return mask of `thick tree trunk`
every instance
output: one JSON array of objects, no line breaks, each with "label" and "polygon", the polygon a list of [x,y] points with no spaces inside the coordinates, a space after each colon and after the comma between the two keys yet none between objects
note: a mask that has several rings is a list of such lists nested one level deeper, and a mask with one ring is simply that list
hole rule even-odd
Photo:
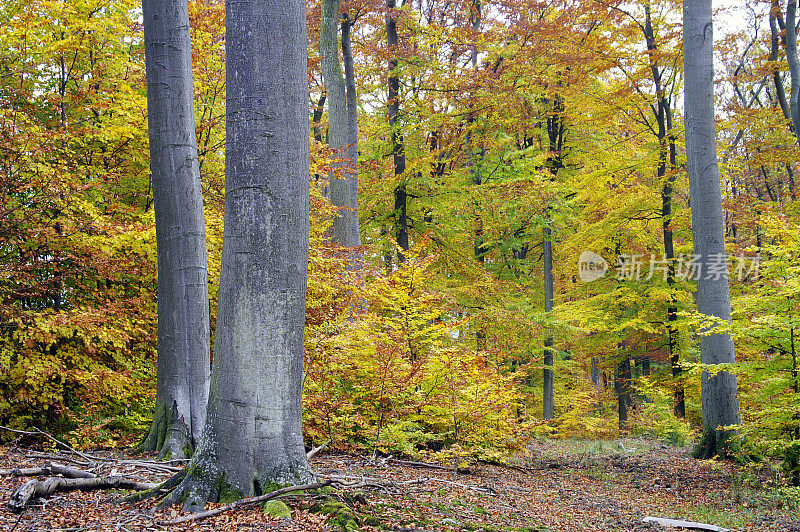
[{"label": "thick tree trunk", "polygon": [[[398,61],[398,38],[396,25],[395,0],[387,0],[387,15],[386,19],[387,43],[390,58],[388,65],[388,116],[394,164],[394,173],[398,181],[394,193],[395,238],[399,247],[403,250],[409,250],[409,243],[407,213],[407,198],[406,183],[404,175],[406,166],[403,135],[398,120],[400,110],[399,91],[399,79],[397,71]],[[406,259],[402,253],[398,253],[398,262],[402,262]]]},{"label": "thick tree trunk", "polygon": [[185,507],[196,512],[208,501],[262,494],[276,485],[307,482],[311,477],[302,440],[301,395],[307,269],[309,199],[308,194],[309,146],[305,3],[301,0],[248,0],[226,4],[227,80],[227,124],[225,218],[219,304],[208,413],[201,443],[189,466],[173,480],[181,482],[164,503],[170,504],[185,500]]},{"label": "thick tree trunk", "polygon": [[[554,404],[553,381],[554,375],[553,368],[554,358],[552,349],[553,339],[549,334],[545,340],[544,355],[543,386],[543,419],[554,419]],[[553,304],[553,282],[552,257],[551,228],[546,226],[543,230],[544,266],[544,305],[546,314],[552,311]]]},{"label": "thick tree trunk", "polygon": [[[685,118],[687,165],[690,186],[694,251],[701,256],[702,264],[707,264],[715,257],[721,257],[725,253],[724,224],[717,158],[714,120],[713,67],[713,37],[711,0],[685,0],[683,6],[684,33],[685,105]],[[736,433],[723,427],[741,424],[735,374],[721,371],[712,376],[705,371],[702,378],[703,437],[696,454],[705,458],[727,454],[729,449],[727,443]],[[697,282],[697,300],[700,313],[727,321],[731,319],[730,295],[727,276],[714,276],[702,271]],[[729,334],[718,333],[703,336],[700,343],[701,359],[704,364],[734,363],[735,359],[734,343]]]},{"label": "thick tree trunk", "polygon": [[196,143],[189,20],[186,0],[145,0],[143,4],[151,168],[154,197],[158,258],[158,359],[155,415],[149,432],[141,446],[144,450],[157,450],[162,457],[190,457],[200,437],[206,414],[210,364],[210,336],[205,223]]},{"label": "thick tree trunk", "polygon": [[[321,68],[326,87],[328,107],[328,143],[335,159],[334,169],[339,171],[338,178],[335,171],[330,172],[330,198],[332,205],[339,208],[333,222],[332,233],[334,242],[343,246],[355,246],[360,244],[358,228],[357,197],[357,180],[353,175],[354,164],[350,159],[349,143],[348,106],[346,88],[338,53],[339,0],[322,0],[322,6],[320,29],[320,44]],[[355,204],[353,204],[353,188],[356,192]]]}]

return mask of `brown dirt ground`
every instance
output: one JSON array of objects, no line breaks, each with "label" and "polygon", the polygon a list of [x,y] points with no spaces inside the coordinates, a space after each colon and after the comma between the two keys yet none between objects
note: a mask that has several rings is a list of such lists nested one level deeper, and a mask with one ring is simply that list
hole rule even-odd
[{"label": "brown dirt ground", "polygon": [[[393,487],[337,490],[326,496],[348,504],[352,514],[327,515],[314,510],[314,502],[308,496],[291,496],[284,499],[293,510],[291,520],[266,517],[258,506],[242,508],[199,522],[167,527],[157,523],[184,514],[176,508],[153,512],[154,502],[119,503],[120,493],[108,491],[61,493],[39,501],[23,514],[14,514],[5,506],[12,492],[27,479],[0,476],[0,531],[78,531],[212,530],[307,531],[342,530],[341,525],[351,516],[362,531],[434,531],[472,530],[525,532],[556,530],[668,530],[642,521],[645,515],[697,521],[737,530],[800,531],[800,513],[775,497],[769,485],[775,475],[766,469],[747,472],[733,464],[693,460],[685,449],[646,440],[629,439],[610,442],[532,442],[529,456],[517,458],[510,467],[484,464],[470,464],[468,472],[454,475],[452,471],[408,466],[391,460],[374,463],[361,456],[332,453],[315,456],[311,467],[320,475],[378,478],[395,482]],[[94,472],[101,474],[115,473],[150,482],[165,480],[170,474],[132,465],[119,464],[119,460],[135,456],[125,451],[94,451],[104,459]],[[38,466],[48,461],[31,448],[0,447],[0,469]],[[134,455],[141,460],[153,456]]]}]

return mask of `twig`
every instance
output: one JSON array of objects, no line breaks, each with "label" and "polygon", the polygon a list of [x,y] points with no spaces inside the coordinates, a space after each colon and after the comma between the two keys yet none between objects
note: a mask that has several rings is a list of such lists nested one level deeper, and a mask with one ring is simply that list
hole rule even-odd
[{"label": "twig", "polygon": [[74,459],[68,456],[59,454],[45,453],[32,452],[30,453],[26,453],[23,455],[27,458],[34,458],[53,459],[73,463],[79,465],[83,465],[87,466],[92,465],[92,462],[79,460]]},{"label": "twig", "polygon": [[115,463],[122,465],[128,465],[172,474],[181,471],[185,466],[174,466],[163,464],[156,462],[132,460],[122,460]]},{"label": "twig", "polygon": [[184,516],[172,520],[156,522],[160,525],[165,526],[176,525],[181,523],[201,520],[210,517],[244,506],[272,499],[281,495],[295,491],[304,491],[312,489],[317,489],[333,484],[333,480],[327,479],[318,483],[285,487],[260,496],[245,498],[215,509]]},{"label": "twig", "polygon": [[441,483],[455,486],[464,489],[476,491],[489,494],[496,495],[497,491],[490,487],[486,486],[473,486],[460,483],[437,478],[427,478],[428,481],[433,482],[437,482]]},{"label": "twig", "polygon": [[9,532],[14,532],[23,516],[23,515],[21,512],[20,514],[12,527]]},{"label": "twig", "polygon": [[[390,459],[386,461],[390,461],[401,465],[405,465],[413,467],[426,468],[449,471],[453,471],[453,467],[443,466],[438,464],[425,462],[413,461],[394,459]],[[461,474],[469,474],[470,470],[467,468],[458,468],[457,472]]]},{"label": "twig", "polygon": [[44,436],[55,443],[63,447],[67,450],[91,462],[93,461],[102,460],[101,458],[88,455],[77,450],[65,443],[57,439],[50,434],[35,427],[33,427],[34,431],[28,431],[16,429],[0,425],[0,429],[6,430],[14,433],[28,435],[40,435]]}]

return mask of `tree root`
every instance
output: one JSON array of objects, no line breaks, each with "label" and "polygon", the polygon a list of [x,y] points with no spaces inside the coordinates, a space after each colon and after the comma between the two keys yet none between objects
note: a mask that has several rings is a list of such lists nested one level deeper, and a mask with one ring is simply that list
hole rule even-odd
[{"label": "tree root", "polygon": [[693,452],[692,456],[697,459],[708,459],[719,458],[724,460],[734,458],[736,453],[741,448],[741,441],[737,432],[730,430],[717,430],[707,429],[703,431],[702,438]]},{"label": "tree root", "polygon": [[140,452],[157,451],[160,459],[169,458],[190,458],[194,450],[191,434],[183,418],[178,416],[176,404],[169,408],[162,402],[156,405],[149,431],[137,448]]},{"label": "tree root", "polygon": [[44,481],[32,480],[25,483],[12,494],[7,506],[14,512],[22,512],[33,498],[44,497],[53,493],[79,490],[86,491],[101,489],[122,489],[151,490],[157,488],[158,484],[139,482],[122,476],[107,476],[103,477],[81,478],[69,478],[53,477]]},{"label": "tree root", "polygon": [[317,483],[285,487],[260,496],[245,498],[215,509],[192,514],[184,516],[168,521],[159,521],[157,524],[164,526],[176,525],[182,523],[201,520],[210,517],[244,506],[269,500],[284,494],[296,491],[304,491],[322,488],[330,485],[335,481],[328,479]]}]

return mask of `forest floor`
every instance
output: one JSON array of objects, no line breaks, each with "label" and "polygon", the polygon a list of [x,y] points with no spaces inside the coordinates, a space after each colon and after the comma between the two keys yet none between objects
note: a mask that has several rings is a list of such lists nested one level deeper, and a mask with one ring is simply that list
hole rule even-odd
[{"label": "forest floor", "polygon": [[[399,531],[471,531],[674,530],[641,521],[648,516],[703,522],[736,531],[765,530],[800,532],[800,509],[778,498],[769,486],[770,471],[746,470],[729,463],[693,460],[688,450],[641,438],[609,441],[535,441],[530,444],[530,454],[509,467],[475,463],[456,476],[452,471],[411,465],[390,459],[374,462],[359,456],[332,453],[316,455],[311,461],[314,471],[323,476],[368,480],[368,486],[332,490],[316,497],[292,495],[282,498],[292,509],[292,518],[268,518],[258,505],[240,508],[204,520],[178,525],[159,524],[185,514],[177,508],[153,511],[154,502],[118,503],[121,493],[110,491],[58,493],[34,504],[20,515],[6,508],[10,495],[25,479],[6,476],[0,478],[0,531],[91,531],[195,530],[322,531],[326,530]],[[119,474],[151,483],[170,477],[146,460],[153,458],[119,451],[94,451],[96,474]],[[0,469],[34,467],[54,458],[27,448],[0,447]],[[134,457],[141,462],[122,463]]]}]

